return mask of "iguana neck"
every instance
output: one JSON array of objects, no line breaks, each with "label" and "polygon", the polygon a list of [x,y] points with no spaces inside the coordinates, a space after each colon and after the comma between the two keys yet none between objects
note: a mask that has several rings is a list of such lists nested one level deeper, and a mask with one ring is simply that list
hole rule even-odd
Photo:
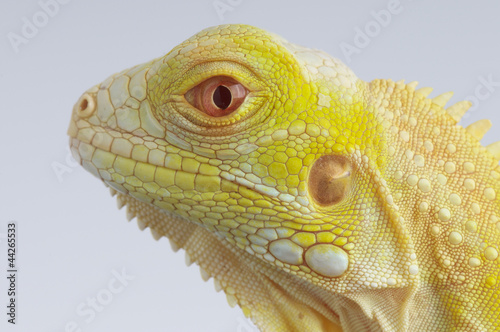
[{"label": "iguana neck", "polygon": [[[370,93],[376,109],[383,121],[387,143],[387,164],[384,170],[384,177],[405,230],[415,244],[415,265],[418,269],[417,289],[413,299],[415,305],[448,317],[446,321],[473,325],[469,305],[473,303],[486,306],[489,302],[477,300],[486,294],[470,294],[468,290],[485,284],[485,274],[472,275],[469,271],[480,264],[494,272],[493,265],[484,260],[486,248],[496,232],[495,228],[497,208],[491,200],[484,200],[485,193],[498,191],[497,163],[479,141],[484,133],[479,130],[464,130],[444,107],[452,93],[447,93],[431,99],[426,97],[433,89],[427,88],[415,90],[416,83],[405,84],[388,80],[376,80],[370,83]],[[419,321],[418,326],[431,326],[425,317],[425,310],[420,310],[418,314],[410,314],[410,322]],[[493,288],[486,288],[487,296],[497,296]],[[452,297],[456,303],[451,308],[449,304]],[[481,315],[482,310],[479,306],[477,313]],[[482,222],[490,219],[490,223]]]}]

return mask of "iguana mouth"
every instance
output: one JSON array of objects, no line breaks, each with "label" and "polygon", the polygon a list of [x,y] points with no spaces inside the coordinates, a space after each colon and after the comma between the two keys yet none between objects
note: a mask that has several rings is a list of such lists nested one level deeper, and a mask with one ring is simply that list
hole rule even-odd
[{"label": "iguana mouth", "polygon": [[[293,196],[281,193],[274,188],[261,184],[255,184],[243,178],[235,176],[227,172],[222,172],[218,175],[210,175],[191,172],[178,169],[172,169],[159,164],[155,165],[141,162],[120,154],[115,154],[77,138],[70,137],[70,147],[74,158],[89,172],[115,190],[123,194],[128,194],[144,202],[151,203],[155,200],[161,201],[166,198],[175,197],[181,190],[184,192],[192,190],[199,194],[211,192],[220,192],[222,183],[227,181],[238,187],[243,187],[267,197],[278,204],[283,199],[289,202],[294,200]],[[194,186],[186,184],[186,178],[194,178]],[[167,189],[173,185],[174,189]],[[154,174],[153,178],[148,174]]]},{"label": "iguana mouth", "polygon": [[[169,168],[164,165],[155,165],[135,160],[126,156],[110,152],[79,140],[75,138],[71,138],[70,146],[74,156],[86,170],[102,180],[119,192],[133,196],[139,199],[150,203],[155,199],[160,199],[173,196],[181,190],[196,190],[198,193],[209,192],[220,190],[221,178],[216,175],[210,175]],[[166,189],[169,187],[179,187],[176,189]],[[191,183],[187,180],[190,178],[193,180]]]}]

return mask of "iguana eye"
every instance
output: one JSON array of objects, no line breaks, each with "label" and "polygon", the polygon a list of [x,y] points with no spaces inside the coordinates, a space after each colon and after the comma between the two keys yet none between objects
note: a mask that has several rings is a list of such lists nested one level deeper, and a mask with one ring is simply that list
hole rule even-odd
[{"label": "iguana eye", "polygon": [[185,95],[186,100],[192,105],[201,111],[212,117],[219,117],[227,115],[236,110],[243,102],[248,94],[248,90],[240,83],[232,78],[224,76],[217,76],[206,80],[190,90]]}]

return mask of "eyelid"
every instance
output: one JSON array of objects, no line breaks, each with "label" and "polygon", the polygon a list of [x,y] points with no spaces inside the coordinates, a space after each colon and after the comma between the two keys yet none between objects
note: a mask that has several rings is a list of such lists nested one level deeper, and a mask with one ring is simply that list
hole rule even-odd
[{"label": "eyelid", "polygon": [[264,91],[255,94],[251,92],[247,95],[246,100],[242,103],[237,111],[227,116],[219,117],[212,117],[201,112],[187,102],[184,96],[173,96],[169,104],[170,109],[169,116],[169,120],[180,117],[184,120],[170,121],[187,132],[186,134],[191,133],[206,136],[222,138],[219,127],[226,127],[226,135],[239,132],[244,128],[248,129],[258,122],[266,118],[268,114],[267,113],[257,116],[261,110],[270,98],[269,94]]},{"label": "eyelid", "polygon": [[[242,64],[227,60],[219,60],[210,62],[199,63],[186,70],[180,71],[170,77],[170,82],[165,90],[169,93],[162,93],[158,102],[160,109],[164,109],[163,114],[170,123],[180,127],[188,133],[194,133],[205,136],[215,137],[221,133],[218,128],[225,127],[227,134],[241,131],[243,127],[248,128],[262,119],[268,116],[267,112],[260,116],[256,116],[262,108],[273,96],[272,89],[268,86],[269,80],[265,80]],[[192,92],[187,93],[202,82],[213,76],[228,76],[241,83],[248,91],[244,101],[237,110],[229,115],[220,117],[212,117],[200,111],[194,107],[187,100]],[[176,118],[180,120],[172,121]],[[164,69],[170,71],[172,69]]]},{"label": "eyelid", "polygon": [[264,81],[255,73],[246,67],[236,62],[219,60],[217,61],[206,62],[195,65],[182,74],[176,81],[174,84],[175,86],[178,81],[178,85],[173,87],[174,94],[181,95],[185,95],[188,91],[210,78],[216,76],[224,76],[231,77],[241,84],[250,92],[257,92],[265,88]]}]

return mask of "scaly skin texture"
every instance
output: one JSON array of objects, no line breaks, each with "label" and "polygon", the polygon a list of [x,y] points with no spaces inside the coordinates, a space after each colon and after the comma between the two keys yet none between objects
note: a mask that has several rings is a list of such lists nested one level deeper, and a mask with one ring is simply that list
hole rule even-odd
[{"label": "scaly skin texture", "polygon": [[[137,217],[141,230],[148,226],[156,239],[167,236],[175,249],[184,247],[187,261],[197,263],[205,280],[213,276],[216,288],[224,290],[230,305],[237,305],[264,331],[499,331],[500,244],[498,143],[485,148],[478,143],[491,123],[482,120],[465,129],[455,124],[470,105],[464,101],[445,109],[450,92],[428,100],[429,88],[415,90],[416,84],[379,80],[368,83],[357,78],[344,64],[322,52],[297,46],[263,30],[243,25],[226,25],[206,29],[176,47],[165,56],[116,74],[87,91],[75,105],[69,130],[71,149],[84,168],[105,182],[118,197],[119,206],[127,205],[128,218]],[[216,76],[231,77],[249,91],[240,107],[224,116],[216,117],[201,111],[192,100],[200,84]]]}]

